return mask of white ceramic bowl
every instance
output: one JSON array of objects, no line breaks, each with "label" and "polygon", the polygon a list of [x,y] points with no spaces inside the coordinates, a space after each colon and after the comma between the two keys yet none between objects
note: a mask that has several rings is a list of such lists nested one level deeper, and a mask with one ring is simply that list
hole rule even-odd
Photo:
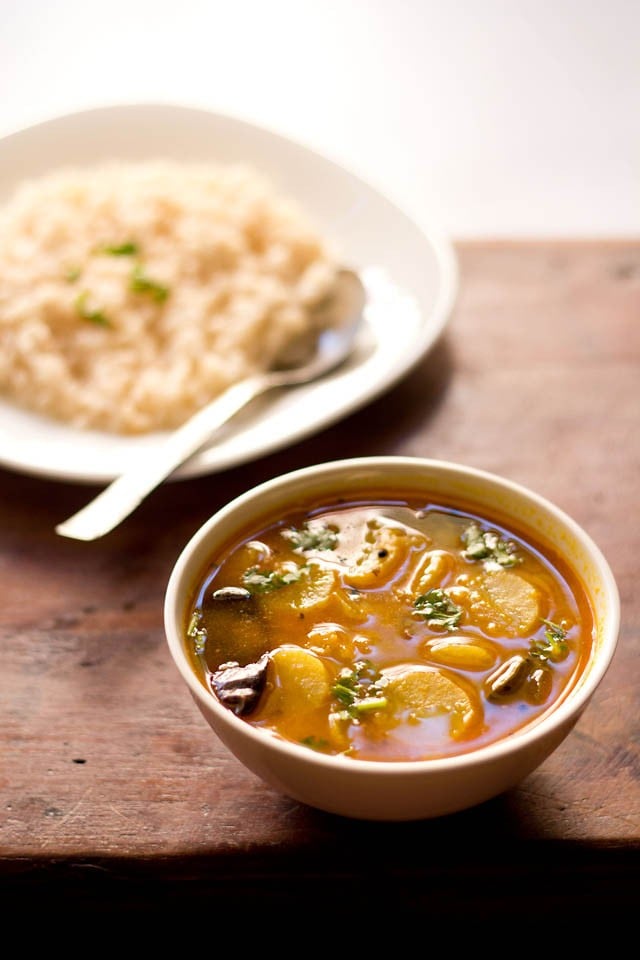
[{"label": "white ceramic bowl", "polygon": [[[227,748],[253,773],[280,792],[313,807],[353,818],[391,821],[432,818],[474,806],[515,786],[550,755],[572,730],[602,680],[614,654],[618,638],[620,609],[617,587],[607,561],[589,536],[568,516],[545,499],[513,482],[466,466],[420,458],[372,457],[326,463],[298,470],[266,482],[236,498],[208,520],[183,549],[170,576],[165,599],[165,628],[170,652],[183,679],[207,722]],[[195,674],[184,645],[184,621],[189,592],[217,550],[254,521],[258,523],[295,501],[338,493],[350,496],[362,488],[386,486],[391,492],[399,486],[428,491],[434,498],[454,496],[490,516],[497,507],[506,523],[513,516],[515,528],[528,528],[562,555],[582,580],[594,610],[595,635],[591,657],[578,682],[561,702],[533,724],[505,740],[451,758],[402,762],[374,761],[326,755],[278,738],[238,717],[210,694]]]}]

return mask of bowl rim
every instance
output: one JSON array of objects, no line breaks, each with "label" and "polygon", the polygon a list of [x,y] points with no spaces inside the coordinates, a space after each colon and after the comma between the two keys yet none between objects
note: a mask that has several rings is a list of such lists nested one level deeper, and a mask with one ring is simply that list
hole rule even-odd
[{"label": "bowl rim", "polygon": [[[275,476],[247,489],[222,506],[199,527],[183,547],[169,576],[164,599],[164,619],[166,640],[174,663],[198,705],[220,718],[222,723],[259,747],[317,767],[380,776],[422,776],[429,772],[459,771],[508,758],[541,740],[575,724],[607,672],[617,648],[620,625],[620,595],[612,570],[604,554],[592,538],[569,514],[549,500],[521,483],[495,473],[458,462],[415,456],[374,455],[335,460],[309,465]],[[182,639],[174,629],[174,620],[184,604],[181,583],[198,547],[209,538],[221,522],[229,520],[266,495],[303,484],[307,479],[321,480],[362,469],[381,471],[430,470],[453,474],[514,494],[550,515],[579,541],[589,556],[600,578],[608,614],[602,633],[598,654],[583,678],[556,707],[552,707],[537,720],[506,738],[453,756],[402,761],[356,759],[339,754],[327,755],[287,740],[266,729],[254,727],[219,703],[196,676],[189,663]]]}]

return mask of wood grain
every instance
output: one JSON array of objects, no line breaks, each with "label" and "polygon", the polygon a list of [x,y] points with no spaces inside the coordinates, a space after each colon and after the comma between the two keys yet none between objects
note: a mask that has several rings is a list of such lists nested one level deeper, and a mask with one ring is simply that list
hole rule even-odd
[{"label": "wood grain", "polygon": [[[445,336],[407,378],[367,408],[288,450],[218,475],[165,485],[116,531],[92,545],[57,538],[53,526],[84,504],[97,489],[0,471],[0,655],[0,874],[6,896],[55,890],[99,911],[107,904],[162,904],[164,896],[207,897],[223,908],[242,896],[271,909],[291,899],[326,895],[327,880],[352,908],[372,869],[394,888],[398,910],[424,912],[428,905],[447,916],[454,892],[464,889],[466,909],[480,913],[506,897],[518,905],[554,875],[568,900],[622,911],[637,900],[640,856],[640,703],[638,693],[640,639],[638,496],[640,469],[640,242],[480,242],[459,244],[460,294]],[[454,460],[499,473],[531,487],[571,514],[593,536],[612,566],[621,594],[623,618],[619,649],[599,692],[564,745],[516,789],[478,808],[437,821],[395,825],[353,822],[312,810],[278,795],[242,768],[211,734],[174,669],[163,639],[162,604],[168,575],[183,545],[212,511],[252,484],[291,469],[338,457],[399,453]]]}]

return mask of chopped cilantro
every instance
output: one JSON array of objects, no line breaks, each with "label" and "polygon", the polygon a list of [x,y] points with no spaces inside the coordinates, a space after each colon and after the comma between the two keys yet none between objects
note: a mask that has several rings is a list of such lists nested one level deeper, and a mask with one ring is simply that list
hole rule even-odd
[{"label": "chopped cilantro", "polygon": [[453,630],[458,626],[463,612],[448,596],[443,589],[431,589],[426,593],[419,596],[414,603],[415,613],[425,618],[429,626],[449,630]]},{"label": "chopped cilantro", "polygon": [[337,533],[329,527],[324,525],[311,526],[310,524],[305,522],[301,529],[294,528],[290,528],[283,531],[283,536],[290,541],[293,546],[294,550],[298,550],[303,552],[311,550],[333,550],[337,546],[338,540]]},{"label": "chopped cilantro", "polygon": [[530,649],[532,656],[540,660],[546,661],[559,662],[566,658],[569,649],[566,640],[566,631],[560,626],[546,619],[541,619],[545,625],[544,638],[537,638],[532,641]]},{"label": "chopped cilantro", "polygon": [[332,687],[332,693],[335,698],[345,709],[336,711],[336,715],[341,719],[351,719],[358,720],[364,715],[384,708],[389,704],[383,692],[384,680],[368,660],[357,661],[352,668],[347,667],[342,669],[339,673],[336,681]]},{"label": "chopped cilantro", "polygon": [[187,631],[187,635],[194,643],[194,650],[197,655],[203,655],[207,639],[207,630],[202,626],[203,618],[201,611],[195,610],[191,616]]},{"label": "chopped cilantro", "polygon": [[95,252],[115,256],[128,256],[138,254],[138,245],[134,242],[130,241],[119,244],[106,244],[99,247]]},{"label": "chopped cilantro", "polygon": [[301,569],[289,570],[282,573],[273,570],[263,571],[256,567],[253,567],[246,570],[242,577],[245,587],[253,593],[266,593],[286,586],[299,580],[301,575]]},{"label": "chopped cilantro", "polygon": [[88,307],[87,302],[89,295],[88,291],[83,291],[76,299],[75,304],[75,308],[80,317],[99,326],[108,327],[113,326],[106,315],[100,310],[94,310]]},{"label": "chopped cilantro", "polygon": [[328,749],[330,745],[326,739],[322,738],[317,738],[313,735],[309,735],[300,741],[301,744],[317,751],[324,751]]},{"label": "chopped cilantro", "polygon": [[488,564],[496,564],[500,567],[511,567],[521,561],[515,554],[516,547],[513,542],[505,540],[492,531],[483,531],[477,523],[471,523],[462,534],[462,541],[466,545],[461,556],[470,561],[484,561]]},{"label": "chopped cilantro", "polygon": [[154,300],[158,302],[164,302],[169,295],[169,288],[146,276],[142,267],[138,264],[132,272],[130,285],[132,290],[137,293],[142,293],[151,295]]}]

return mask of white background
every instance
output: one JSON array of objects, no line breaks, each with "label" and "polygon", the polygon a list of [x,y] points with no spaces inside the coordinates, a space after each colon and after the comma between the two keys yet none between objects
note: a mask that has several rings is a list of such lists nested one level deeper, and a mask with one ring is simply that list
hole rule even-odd
[{"label": "white background", "polygon": [[358,173],[424,222],[432,219],[453,236],[640,236],[640,0],[304,0],[0,0],[0,134],[54,115],[93,106],[127,102],[169,102],[205,107],[257,123],[311,146]]}]

